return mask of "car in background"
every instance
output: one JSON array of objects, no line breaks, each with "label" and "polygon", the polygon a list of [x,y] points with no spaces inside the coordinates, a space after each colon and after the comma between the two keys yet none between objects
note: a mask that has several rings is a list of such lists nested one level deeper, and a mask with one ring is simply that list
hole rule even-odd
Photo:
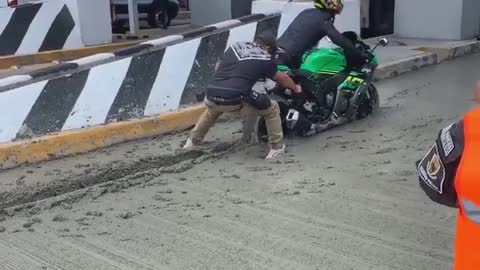
[{"label": "car in background", "polygon": [[[139,20],[147,21],[148,25],[153,28],[157,28],[165,24],[165,20],[164,7],[165,0],[137,0],[138,8],[138,14]],[[128,23],[129,18],[128,13],[128,0],[111,0],[114,8],[115,19],[113,23],[114,26],[120,27]]]}]

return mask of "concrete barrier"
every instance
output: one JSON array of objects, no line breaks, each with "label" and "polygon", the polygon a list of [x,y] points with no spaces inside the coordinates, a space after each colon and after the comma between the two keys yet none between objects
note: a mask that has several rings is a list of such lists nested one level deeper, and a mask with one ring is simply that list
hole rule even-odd
[{"label": "concrete barrier", "polygon": [[54,159],[73,154],[81,153],[109,146],[118,143],[172,132],[184,130],[194,125],[194,124],[205,108],[203,105],[198,105],[152,117],[148,117],[131,121],[125,121],[87,128],[73,130],[42,136],[38,138],[17,141],[9,143],[0,144],[0,169],[11,168],[22,164]]},{"label": "concrete barrier", "polygon": [[[133,126],[139,124],[128,120],[151,119],[170,111],[174,111],[196,102],[196,93],[203,90],[214,69],[215,65],[229,45],[236,41],[246,41],[253,40],[256,34],[265,29],[277,31],[280,19],[280,14],[265,15],[257,14],[212,25],[181,34],[148,41],[110,53],[98,54],[39,70],[27,75],[13,76],[0,80],[0,167],[7,168],[26,162],[37,161],[90,150],[117,142],[154,135],[146,129],[138,129],[133,133],[124,128],[116,132],[96,132],[108,126],[129,123]],[[171,116],[169,122],[151,120],[160,125],[169,126],[153,129],[157,134],[187,127],[194,124],[201,112],[201,108],[194,113],[185,114],[185,110],[178,111],[172,115],[183,115],[178,121],[172,120],[176,116]],[[75,143],[79,137],[90,139],[90,143]],[[76,135],[69,140],[59,139],[72,132]],[[40,142],[48,147],[29,147]],[[97,136],[82,136],[83,131]]]},{"label": "concrete barrier", "polygon": [[25,54],[49,50],[61,49],[67,47],[74,47],[81,46],[80,33],[79,28],[74,19],[72,11],[69,8],[63,1],[49,1],[37,3],[22,5],[15,8],[6,8],[0,9],[0,56],[19,54]]},{"label": "concrete barrier", "polygon": [[20,55],[53,50],[78,48],[90,45],[97,45],[111,42],[112,38],[109,14],[109,4],[108,0],[79,0],[45,0],[45,1],[30,3],[13,8],[4,8],[0,9],[0,56],[13,55]]}]

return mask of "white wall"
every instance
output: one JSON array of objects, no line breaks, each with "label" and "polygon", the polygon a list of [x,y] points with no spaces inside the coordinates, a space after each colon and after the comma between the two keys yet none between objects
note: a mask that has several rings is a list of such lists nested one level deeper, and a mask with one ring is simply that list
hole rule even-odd
[{"label": "white wall", "polygon": [[461,39],[462,11],[462,4],[463,0],[397,0],[395,5],[395,32],[396,36],[410,38],[440,39],[451,40],[457,40]]},{"label": "white wall", "polygon": [[217,23],[221,21],[225,21],[231,19],[231,0],[190,0],[189,4],[191,12],[191,23],[195,25],[205,26],[211,24]]},{"label": "white wall", "polygon": [[81,34],[81,40],[85,46],[89,46],[101,44],[112,43],[111,17],[109,0],[63,0],[71,9],[74,17],[79,25]]},{"label": "white wall", "polygon": [[72,35],[67,42],[65,49],[79,48],[78,44],[83,44],[83,46],[91,46],[112,43],[111,15],[110,10],[110,4],[109,0],[45,0],[44,2],[58,1],[67,5],[74,19],[80,33],[80,35]]},{"label": "white wall", "polygon": [[470,39],[479,35],[480,35],[480,0],[464,0],[463,3],[462,29],[462,39]]},{"label": "white wall", "polygon": [[[282,12],[282,16],[279,31],[279,36],[283,33],[296,16],[302,11],[309,8],[313,8],[313,1],[305,2],[295,2],[287,3],[286,1],[270,0],[258,0],[253,2],[252,13],[265,13]],[[336,17],[335,25],[339,31],[356,31],[360,36],[360,5],[358,0],[344,0],[344,9],[342,13]],[[324,39],[318,45],[322,47],[331,47],[332,44]]]}]

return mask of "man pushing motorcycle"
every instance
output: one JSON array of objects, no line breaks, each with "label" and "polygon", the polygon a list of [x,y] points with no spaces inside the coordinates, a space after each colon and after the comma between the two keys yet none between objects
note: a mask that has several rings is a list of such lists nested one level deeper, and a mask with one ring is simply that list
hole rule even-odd
[{"label": "man pushing motorcycle", "polygon": [[278,57],[279,64],[287,66],[292,69],[298,69],[301,63],[302,55],[307,51],[315,47],[318,42],[326,36],[334,43],[343,49],[347,60],[347,65],[350,67],[360,66],[365,63],[368,56],[363,54],[360,50],[356,48],[352,42],[338,31],[334,25],[335,16],[341,13],[343,9],[343,5],[342,0],[314,0],[314,8],[307,9],[301,12],[293,21],[277,41],[277,44],[279,48]]},{"label": "man pushing motorcycle", "polygon": [[213,77],[207,87],[206,92],[205,103],[207,108],[198,121],[184,147],[189,148],[201,142],[210,128],[223,113],[232,112],[240,112],[244,114],[244,140],[251,140],[254,130],[255,119],[258,115],[264,118],[266,125],[270,147],[270,151],[266,158],[271,159],[279,156],[284,152],[283,133],[280,116],[280,111],[278,103],[270,98],[264,93],[257,92],[251,89],[259,79],[270,78],[282,86],[296,93],[301,93],[301,88],[285,73],[278,71],[274,58],[277,48],[275,37],[272,32],[263,32],[256,36],[255,42],[236,42],[228,48]]}]

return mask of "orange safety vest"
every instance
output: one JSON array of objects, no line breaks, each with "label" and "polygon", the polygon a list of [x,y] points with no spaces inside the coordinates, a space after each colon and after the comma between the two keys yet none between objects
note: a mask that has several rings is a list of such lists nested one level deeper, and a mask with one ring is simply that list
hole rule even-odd
[{"label": "orange safety vest", "polygon": [[465,115],[464,120],[464,148],[460,163],[456,173],[455,186],[458,198],[459,210],[457,221],[457,229],[455,243],[454,270],[480,270],[480,108],[473,110]]}]

